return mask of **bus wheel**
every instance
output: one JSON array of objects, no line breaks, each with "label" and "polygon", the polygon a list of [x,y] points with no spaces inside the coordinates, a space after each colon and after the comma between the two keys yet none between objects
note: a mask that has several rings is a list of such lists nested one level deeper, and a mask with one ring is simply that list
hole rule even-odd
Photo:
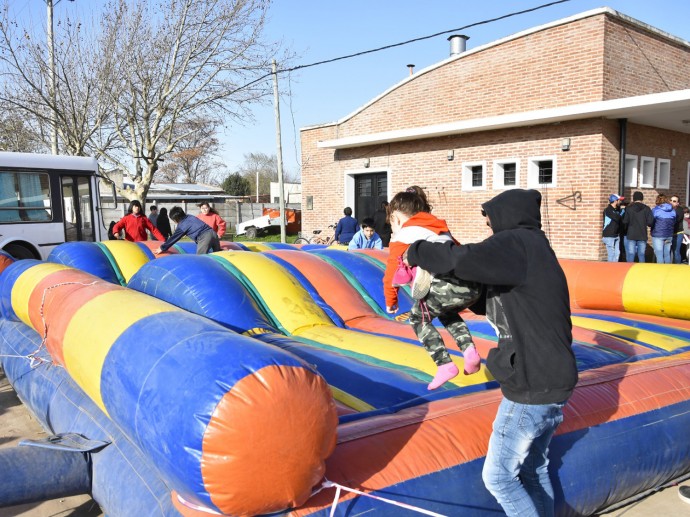
[{"label": "bus wheel", "polygon": [[33,259],[37,258],[31,250],[21,245],[17,244],[9,244],[4,247],[4,251],[8,253],[17,260],[29,259]]}]

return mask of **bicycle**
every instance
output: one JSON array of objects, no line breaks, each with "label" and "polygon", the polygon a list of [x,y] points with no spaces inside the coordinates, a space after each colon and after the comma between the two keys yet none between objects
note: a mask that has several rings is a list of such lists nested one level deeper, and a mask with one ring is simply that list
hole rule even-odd
[{"label": "bicycle", "polygon": [[336,224],[328,225],[327,233],[324,234],[321,229],[313,231],[313,236],[308,239],[301,237],[295,240],[295,244],[320,244],[331,245],[336,243],[335,238],[335,232]]}]

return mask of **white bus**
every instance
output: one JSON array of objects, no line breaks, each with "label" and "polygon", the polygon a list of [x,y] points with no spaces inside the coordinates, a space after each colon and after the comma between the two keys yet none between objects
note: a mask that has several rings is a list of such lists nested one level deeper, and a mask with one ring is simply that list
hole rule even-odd
[{"label": "white bus", "polygon": [[98,185],[99,181],[97,160],[93,158],[0,152],[0,248],[17,259],[37,258],[45,260],[56,245],[70,241],[96,241],[107,240],[107,228],[104,223]]}]

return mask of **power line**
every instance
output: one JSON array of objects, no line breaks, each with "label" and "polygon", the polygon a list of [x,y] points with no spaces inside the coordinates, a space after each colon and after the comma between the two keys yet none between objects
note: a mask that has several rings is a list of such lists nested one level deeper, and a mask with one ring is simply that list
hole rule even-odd
[{"label": "power line", "polygon": [[[568,2],[571,0],[558,0],[531,8],[513,12],[497,17],[469,24],[461,27],[440,32],[433,34],[412,39],[405,41],[384,46],[347,55],[303,65],[298,65],[294,67],[276,70],[276,73],[290,72],[298,70],[360,56],[405,45],[433,38],[442,35],[462,31],[471,28],[527,13],[532,12],[548,7],[559,4]],[[270,72],[232,91],[231,94],[235,93],[261,81],[273,74]]]}]

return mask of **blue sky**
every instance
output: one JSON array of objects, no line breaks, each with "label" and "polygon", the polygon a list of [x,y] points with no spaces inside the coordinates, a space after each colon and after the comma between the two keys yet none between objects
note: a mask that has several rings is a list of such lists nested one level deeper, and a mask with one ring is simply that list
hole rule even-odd
[{"label": "blue sky", "polygon": [[[481,1],[421,0],[276,0],[271,9],[267,33],[271,38],[283,40],[300,54],[299,64],[306,64],[350,54],[437,33],[544,4],[547,0],[487,0]],[[442,36],[363,56],[301,70],[292,74],[289,81],[286,75],[279,76],[280,92],[291,92],[291,97],[281,97],[281,124],[284,167],[291,171],[299,170],[299,128],[340,119],[409,75],[407,64],[415,64],[415,71],[445,59],[450,53],[446,34]],[[597,0],[572,0],[567,2],[504,20],[483,25],[462,31],[471,38],[466,44],[469,49],[523,30],[595,8],[606,6],[686,40],[690,40],[690,3],[685,0]],[[242,163],[243,153],[259,151],[273,155],[276,151],[276,133],[273,106],[255,110],[256,122],[244,128],[229,128],[225,133],[223,158],[229,167]]]},{"label": "blue sky", "polygon": [[[309,64],[430,35],[545,4],[547,0],[280,0],[274,0],[266,33],[268,39],[282,41],[300,56],[294,64]],[[294,173],[299,170],[299,128],[339,120],[409,75],[407,64],[414,64],[417,71],[444,59],[450,54],[446,34],[426,40],[358,57],[304,69],[293,73],[280,75],[282,148],[285,170]],[[607,6],[690,42],[690,2],[682,0],[571,0],[522,15],[464,30],[469,37],[468,49],[487,43],[526,29],[599,7]],[[255,121],[243,126],[229,126],[220,137],[224,146],[221,157],[231,171],[242,163],[244,154],[252,152],[276,153],[276,132],[273,106],[269,104],[254,109]],[[11,0],[12,7],[22,13],[32,12],[28,23],[43,23],[45,8],[44,0]],[[99,0],[61,0],[55,9],[56,18],[79,9],[96,9],[106,2]]]}]

